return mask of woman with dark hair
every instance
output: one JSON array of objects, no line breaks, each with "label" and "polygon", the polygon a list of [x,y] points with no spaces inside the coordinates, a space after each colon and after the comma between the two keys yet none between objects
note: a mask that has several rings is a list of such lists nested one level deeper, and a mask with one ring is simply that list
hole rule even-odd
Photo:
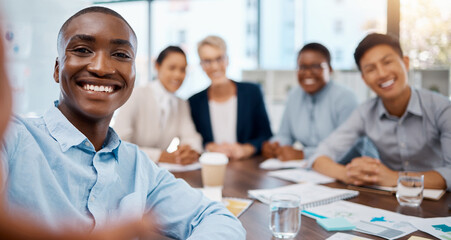
[{"label": "woman with dark hair", "polygon": [[[197,161],[199,154],[202,150],[202,141],[201,136],[197,133],[191,118],[189,106],[187,102],[179,98],[174,94],[181,86],[185,78],[187,65],[186,56],[182,49],[176,46],[169,46],[160,53],[156,61],[155,66],[158,73],[158,80],[151,82],[145,86],[136,88],[128,101],[120,110],[115,123],[114,128],[122,139],[137,144],[154,162],[163,162],[187,164]],[[172,152],[165,151],[176,136],[180,139],[180,145],[176,151]]]},{"label": "woman with dark hair", "polygon": [[308,43],[299,51],[297,59],[297,74],[299,86],[295,87],[290,93],[287,100],[286,107],[281,123],[279,131],[271,140],[263,144],[263,155],[268,158],[278,158],[282,160],[306,159],[312,156],[320,142],[325,138],[342,123],[346,120],[351,113],[357,106],[357,100],[354,93],[350,90],[331,80],[332,67],[331,66],[331,57],[327,48],[321,44],[317,43]]}]

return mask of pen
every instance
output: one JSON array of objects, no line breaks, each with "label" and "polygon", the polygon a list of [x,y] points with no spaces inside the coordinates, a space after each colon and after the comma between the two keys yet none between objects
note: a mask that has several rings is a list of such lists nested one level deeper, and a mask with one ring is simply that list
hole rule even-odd
[{"label": "pen", "polygon": [[311,212],[306,210],[302,210],[301,213],[308,214],[308,215],[322,219],[326,219],[327,217]]}]

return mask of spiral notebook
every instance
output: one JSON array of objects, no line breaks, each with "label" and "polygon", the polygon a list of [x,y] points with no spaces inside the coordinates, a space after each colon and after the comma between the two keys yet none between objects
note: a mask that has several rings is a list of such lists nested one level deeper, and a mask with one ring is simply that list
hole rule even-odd
[{"label": "spiral notebook", "polygon": [[359,192],[357,191],[346,189],[331,188],[326,186],[309,183],[303,183],[299,184],[294,184],[277,188],[267,189],[249,190],[248,195],[253,198],[257,199],[264,203],[269,204],[270,202],[270,197],[274,194],[281,193],[285,193],[294,194],[300,196],[301,200],[301,205],[303,209],[317,206],[326,204],[340,200],[348,199],[353,197],[358,196]]}]

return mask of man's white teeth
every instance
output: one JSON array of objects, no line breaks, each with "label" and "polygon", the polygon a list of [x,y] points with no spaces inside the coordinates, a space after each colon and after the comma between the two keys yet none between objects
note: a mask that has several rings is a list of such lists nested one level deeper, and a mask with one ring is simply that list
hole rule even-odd
[{"label": "man's white teeth", "polygon": [[113,87],[111,86],[100,86],[87,84],[82,87],[86,90],[97,92],[105,92],[109,93],[113,92]]},{"label": "man's white teeth", "polygon": [[380,84],[381,87],[384,88],[391,86],[394,82],[393,78],[392,80],[387,81]]},{"label": "man's white teeth", "polygon": [[304,84],[307,85],[311,85],[315,83],[316,81],[315,80],[311,78],[308,78],[304,80]]}]

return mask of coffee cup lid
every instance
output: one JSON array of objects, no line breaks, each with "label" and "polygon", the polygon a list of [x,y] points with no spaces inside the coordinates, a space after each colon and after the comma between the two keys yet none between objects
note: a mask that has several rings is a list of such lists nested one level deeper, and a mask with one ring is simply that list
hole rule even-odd
[{"label": "coffee cup lid", "polygon": [[208,152],[204,153],[200,156],[199,161],[201,164],[220,165],[226,164],[228,163],[228,159],[226,155],[222,153],[212,152]]}]

